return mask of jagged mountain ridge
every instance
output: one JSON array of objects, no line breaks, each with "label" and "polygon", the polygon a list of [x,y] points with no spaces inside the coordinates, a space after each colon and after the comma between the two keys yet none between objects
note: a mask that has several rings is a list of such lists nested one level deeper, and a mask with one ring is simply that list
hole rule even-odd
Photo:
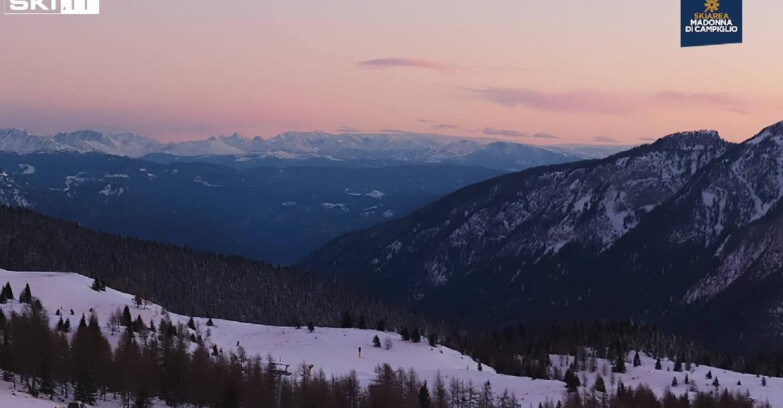
[{"label": "jagged mountain ridge", "polygon": [[258,137],[250,139],[235,134],[194,141],[165,144],[129,133],[106,133],[89,130],[58,134],[51,137],[38,136],[19,129],[0,130],[0,151],[13,152],[18,154],[64,152],[88,153],[92,152],[146,159],[162,163],[199,161],[245,168],[252,167],[290,165],[321,165],[367,167],[414,164],[443,164],[480,166],[506,171],[515,171],[537,166],[577,161],[600,153],[624,150],[626,146],[599,146],[585,150],[576,145],[547,148],[517,143],[475,140],[438,135],[407,133],[386,133],[370,134],[350,133],[334,134],[322,132],[286,132],[268,140]]},{"label": "jagged mountain ridge", "polygon": [[[639,317],[691,329],[725,346],[746,343],[763,344],[783,328],[783,279],[780,275],[782,264],[780,199],[783,194],[783,124],[777,124],[763,130],[759,135],[737,146],[722,142],[714,132],[683,133],[598,161],[540,168],[483,182],[457,192],[409,216],[360,232],[347,234],[305,258],[299,265],[336,280],[365,287],[392,298],[417,303],[421,308],[455,309],[457,313],[498,323],[524,320],[542,322],[610,317]],[[453,299],[472,298],[472,308],[455,304]]]}]

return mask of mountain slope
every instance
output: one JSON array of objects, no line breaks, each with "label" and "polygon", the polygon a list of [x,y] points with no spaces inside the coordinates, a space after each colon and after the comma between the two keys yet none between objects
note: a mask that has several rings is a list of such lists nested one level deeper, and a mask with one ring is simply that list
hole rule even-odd
[{"label": "mountain slope", "polygon": [[628,304],[645,304],[647,316],[684,309],[683,316],[671,318],[686,328],[694,315],[709,323],[699,329],[704,333],[717,333],[723,324],[732,323],[733,331],[720,333],[727,343],[753,343],[768,346],[779,333],[783,317],[778,311],[783,299],[781,244],[778,234],[783,226],[781,199],[783,195],[783,122],[764,129],[755,137],[730,149],[727,153],[707,167],[673,198],[652,215],[623,243],[606,256],[602,263],[626,271],[620,280],[626,288],[648,288],[643,296],[638,289],[629,291]]},{"label": "mountain slope", "polygon": [[341,282],[376,282],[379,289],[391,284],[395,288],[394,297],[421,300],[454,280],[468,280],[474,272],[484,278],[491,273],[494,283],[515,281],[525,268],[540,262],[541,258],[556,255],[565,247],[596,252],[603,251],[635,226],[643,216],[677,192],[699,169],[724,152],[728,145],[711,132],[672,135],[652,145],[637,148],[603,160],[534,169],[481,183],[462,190],[403,219],[339,238],[303,260],[300,265],[308,269],[332,271],[328,274]]},{"label": "mountain slope", "polygon": [[685,329],[717,345],[732,347],[773,347],[783,327],[783,250],[779,232],[783,230],[783,124],[775,124],[741,145],[729,145],[710,132],[683,133],[598,161],[530,170],[468,187],[402,219],[339,238],[301,261],[301,266],[342,282],[368,288],[391,298],[413,302],[425,309],[447,310],[455,299],[472,298],[470,307],[456,306],[460,314],[499,322],[580,320],[601,317],[638,317]]}]

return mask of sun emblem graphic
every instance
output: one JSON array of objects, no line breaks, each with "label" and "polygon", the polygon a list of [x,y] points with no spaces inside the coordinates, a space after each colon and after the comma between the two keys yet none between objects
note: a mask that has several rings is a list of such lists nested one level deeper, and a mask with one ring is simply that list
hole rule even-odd
[{"label": "sun emblem graphic", "polygon": [[719,5],[719,0],[706,0],[705,5],[705,12],[709,12],[713,13],[718,11],[720,4]]}]

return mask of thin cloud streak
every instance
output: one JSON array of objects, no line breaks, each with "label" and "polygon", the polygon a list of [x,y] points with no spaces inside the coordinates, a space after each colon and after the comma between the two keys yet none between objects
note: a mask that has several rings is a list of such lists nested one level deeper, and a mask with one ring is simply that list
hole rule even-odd
[{"label": "thin cloud streak", "polygon": [[498,129],[490,127],[483,128],[483,133],[487,135],[499,136],[512,137],[528,137],[529,135],[519,131],[506,129]]},{"label": "thin cloud streak", "polygon": [[620,114],[628,112],[628,103],[613,95],[599,92],[585,91],[558,93],[552,93],[540,92],[527,89],[519,89],[488,87],[486,88],[463,88],[469,95],[475,98],[487,100],[509,108],[521,106],[542,110],[565,112]]},{"label": "thin cloud streak", "polygon": [[415,68],[436,71],[443,73],[453,73],[457,72],[466,74],[475,73],[514,71],[525,71],[538,70],[534,68],[506,66],[484,66],[462,65],[442,61],[405,57],[394,57],[392,58],[383,58],[360,61],[356,64],[358,68],[371,69],[410,68]]},{"label": "thin cloud streak", "polygon": [[450,72],[453,68],[450,64],[438,61],[412,58],[383,58],[381,59],[376,59],[361,61],[357,63],[357,66],[361,68],[372,69],[378,69],[397,68],[404,67],[430,70],[442,72]]},{"label": "thin cloud streak", "polygon": [[663,102],[685,104],[712,105],[734,113],[747,114],[748,112],[745,106],[745,102],[727,93],[687,93],[667,90],[656,93],[654,97]]},{"label": "thin cloud streak", "polygon": [[593,140],[600,143],[604,143],[615,144],[620,143],[620,141],[616,139],[610,137],[602,136],[597,136],[593,138]]},{"label": "thin cloud streak", "polygon": [[457,125],[446,123],[441,123],[443,124],[438,124],[432,125],[432,128],[438,130],[453,130],[461,128]]},{"label": "thin cloud streak", "polygon": [[559,93],[535,91],[530,89],[487,87],[483,88],[462,88],[471,97],[488,101],[510,108],[521,106],[539,110],[570,113],[594,113],[615,115],[628,113],[656,107],[671,108],[694,107],[709,106],[740,114],[748,114],[745,102],[728,93],[690,93],[671,91],[664,91],[636,94],[616,94],[594,91],[571,91]]}]

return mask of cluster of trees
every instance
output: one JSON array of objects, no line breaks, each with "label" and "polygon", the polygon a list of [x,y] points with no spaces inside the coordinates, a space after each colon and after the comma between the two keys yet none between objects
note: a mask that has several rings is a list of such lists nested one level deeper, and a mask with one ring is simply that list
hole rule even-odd
[{"label": "cluster of trees", "polygon": [[648,387],[640,386],[635,389],[626,387],[620,382],[616,393],[609,393],[593,390],[569,393],[564,403],[545,403],[542,408],[771,408],[769,403],[756,404],[748,394],[730,393],[725,389],[721,392],[695,393],[691,396],[687,393],[678,396],[667,390],[662,397],[658,398]]},{"label": "cluster of trees", "polygon": [[[4,304],[11,300],[15,299],[13,291],[10,283],[6,283],[0,291],[0,304]],[[34,301],[29,284],[25,286],[25,287],[20,294],[18,299],[20,303],[32,304]]]},{"label": "cluster of trees", "polygon": [[[653,325],[622,320],[608,320],[583,323],[530,327],[520,326],[491,330],[453,330],[447,335],[442,337],[442,344],[460,351],[495,368],[499,373],[536,378],[550,378],[552,373],[549,355],[555,354],[575,356],[574,369],[581,371],[595,367],[597,359],[601,358],[613,362],[612,371],[625,372],[625,357],[632,351],[642,351],[658,359],[667,358],[675,362],[674,371],[688,370],[691,364],[709,365],[735,371],[770,376],[783,376],[783,360],[767,355],[761,355],[751,359],[734,354],[726,354],[707,349],[699,343],[684,337],[662,332]],[[633,360],[634,367],[642,363],[635,354]]]}]

